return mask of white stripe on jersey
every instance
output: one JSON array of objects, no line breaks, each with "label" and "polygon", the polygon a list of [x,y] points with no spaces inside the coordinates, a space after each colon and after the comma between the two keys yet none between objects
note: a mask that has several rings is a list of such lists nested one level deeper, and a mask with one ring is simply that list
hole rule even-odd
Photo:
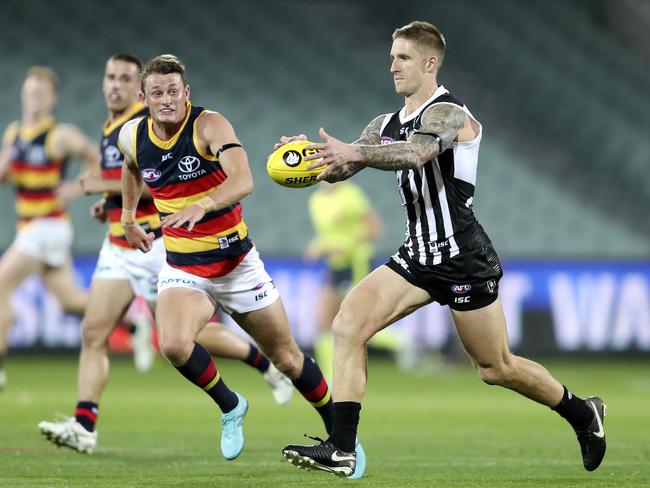
[{"label": "white stripe on jersey", "polygon": [[[437,253],[432,243],[438,239],[438,236],[436,226],[436,222],[431,199],[431,190],[429,187],[429,180],[427,179],[423,166],[418,170],[422,179],[422,193],[420,196],[424,201],[425,210],[429,231],[428,241],[426,244],[427,250],[424,245],[419,248],[425,250],[425,254],[420,253],[418,260],[422,265],[427,265],[426,260],[426,253],[430,253],[434,255],[434,260],[433,264],[439,264],[441,261],[441,257],[436,255]],[[420,224],[421,219],[418,219],[418,224]],[[415,207],[419,208],[419,205]]]},{"label": "white stripe on jersey", "polygon": [[[459,249],[453,237],[454,232],[450,212],[449,205],[447,199],[446,192],[442,175],[437,158],[432,166],[433,166],[435,181],[442,214],[445,233],[444,237],[449,239],[449,247],[450,257],[456,256],[459,252]],[[437,253],[436,259],[441,259],[440,253]]]}]

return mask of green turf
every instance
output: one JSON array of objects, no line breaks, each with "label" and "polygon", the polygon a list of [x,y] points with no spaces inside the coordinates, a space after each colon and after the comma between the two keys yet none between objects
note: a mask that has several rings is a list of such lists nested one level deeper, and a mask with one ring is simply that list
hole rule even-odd
[{"label": "green turf", "polygon": [[601,468],[590,474],[582,469],[578,445],[570,428],[556,414],[511,392],[483,385],[469,368],[457,367],[423,375],[404,374],[385,361],[371,361],[369,390],[362,412],[361,436],[368,456],[367,478],[359,481],[342,481],[324,473],[300,471],[283,460],[280,453],[283,444],[302,441],[303,433],[322,435],[321,423],[302,399],[296,396],[286,408],[277,406],[257,372],[236,362],[220,361],[220,368],[229,384],[248,397],[251,405],[246,422],[246,448],[239,459],[230,463],[220,458],[218,416],[210,400],[160,359],[148,375],[137,374],[127,359],[114,360],[110,382],[102,402],[99,421],[100,445],[92,456],[50,446],[35,428],[38,421],[52,418],[55,412],[71,413],[75,402],[76,360],[72,358],[40,359],[13,356],[8,364],[9,386],[0,395],[0,487],[249,487],[282,487],[327,486],[344,482],[373,487],[590,487],[649,487],[650,479],[650,362],[548,362],[551,372],[581,395],[599,393],[608,403],[607,431],[609,451]]}]

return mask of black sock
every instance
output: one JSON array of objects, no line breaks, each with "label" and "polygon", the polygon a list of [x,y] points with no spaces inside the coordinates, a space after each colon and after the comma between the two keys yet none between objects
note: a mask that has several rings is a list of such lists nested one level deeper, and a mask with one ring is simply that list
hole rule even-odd
[{"label": "black sock", "polygon": [[235,393],[227,387],[215,365],[212,357],[207,350],[196,342],[192,353],[184,365],[175,367],[181,374],[190,381],[201,388],[216,402],[223,413],[227,413],[233,409],[238,405],[239,400]]},{"label": "black sock", "polygon": [[256,346],[250,343],[250,349],[247,358],[243,360],[246,363],[257,369],[262,373],[267,371],[270,363],[268,358],[262,354]]},{"label": "black sock", "polygon": [[304,355],[303,366],[300,376],[292,381],[294,385],[303,396],[317,410],[323,421],[327,433],[331,435],[333,424],[333,405],[329,388],[327,383],[320,369],[311,357]]},{"label": "black sock", "polygon": [[97,418],[98,414],[98,404],[93,402],[86,402],[82,401],[77,403],[75,414],[75,418],[87,431],[92,432],[94,431]]},{"label": "black sock", "polygon": [[332,433],[329,440],[333,442],[337,447],[346,452],[354,452],[361,405],[360,403],[354,402],[334,402],[334,424]]},{"label": "black sock", "polygon": [[552,407],[552,409],[569,422],[574,429],[580,431],[588,428],[593,419],[593,410],[587,405],[586,401],[574,395],[563,384],[564,390],[562,399],[556,407]]}]

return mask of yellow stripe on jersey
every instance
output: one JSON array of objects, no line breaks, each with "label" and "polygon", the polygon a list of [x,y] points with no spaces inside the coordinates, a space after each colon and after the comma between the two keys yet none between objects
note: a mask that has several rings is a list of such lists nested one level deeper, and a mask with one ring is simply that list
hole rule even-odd
[{"label": "yellow stripe on jersey", "polygon": [[154,202],[160,213],[174,213],[184,209],[199,201],[204,197],[213,192],[214,188],[210,189],[210,190],[185,197],[183,197],[172,199],[166,199],[154,198]]},{"label": "yellow stripe on jersey", "polygon": [[115,120],[111,122],[108,119],[105,123],[103,129],[103,135],[108,136],[112,132],[118,127],[123,124],[144,108],[144,105],[140,102],[136,102],[128,108],[122,116]]},{"label": "yellow stripe on jersey", "polygon": [[[140,225],[148,224],[151,229],[155,229],[160,227],[160,220],[158,214],[153,214],[155,215],[144,216],[136,219],[136,223]],[[122,226],[120,222],[113,222],[109,224],[109,233],[116,237],[123,237],[125,234]]]},{"label": "yellow stripe on jersey", "polygon": [[171,252],[188,253],[200,252],[214,250],[222,248],[219,242],[219,237],[225,237],[236,232],[241,240],[248,234],[248,229],[243,219],[240,223],[219,233],[208,236],[196,237],[189,238],[183,237],[173,237],[163,234],[164,244],[166,250]]},{"label": "yellow stripe on jersey", "polygon": [[62,208],[60,202],[56,199],[46,199],[38,201],[34,201],[18,198],[15,205],[16,213],[22,218],[26,218],[39,217],[61,209]]},{"label": "yellow stripe on jersey", "polygon": [[28,169],[22,169],[12,172],[12,181],[17,185],[27,189],[35,189],[56,187],[60,183],[61,173],[60,168],[54,168],[47,171],[31,171]]},{"label": "yellow stripe on jersey", "polygon": [[34,139],[40,135],[47,130],[51,129],[51,127],[55,124],[55,120],[52,116],[48,116],[48,117],[39,122],[35,125],[31,127],[19,127],[19,135],[22,140],[26,141],[30,141]]}]

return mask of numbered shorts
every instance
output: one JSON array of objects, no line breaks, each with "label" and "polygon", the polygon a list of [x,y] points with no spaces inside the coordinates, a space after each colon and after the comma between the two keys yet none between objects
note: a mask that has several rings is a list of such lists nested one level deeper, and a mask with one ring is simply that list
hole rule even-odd
[{"label": "numbered shorts", "polygon": [[399,274],[412,284],[427,291],[433,299],[442,305],[449,305],[452,309],[462,311],[480,309],[494,302],[498,296],[498,287],[499,281],[503,274],[498,256],[489,242],[478,248],[448,259],[437,265],[431,266],[425,266],[410,257],[406,248],[402,246],[386,265],[391,269]]},{"label": "numbered shorts", "polygon": [[159,293],[171,288],[188,288],[204,294],[212,301],[215,307],[220,307],[228,314],[249,312],[267,307],[279,298],[279,294],[274,283],[266,271],[255,247],[253,247],[246,256],[231,272],[224,276],[216,278],[203,278],[172,267],[166,262],[159,275],[158,288]]},{"label": "numbered shorts", "polygon": [[70,249],[73,237],[73,231],[71,223],[67,218],[55,217],[51,218],[39,218],[29,222],[20,228],[12,245],[17,250],[24,254],[28,255],[39,260],[52,267],[59,267],[63,265],[70,256]]},{"label": "numbered shorts", "polygon": [[152,248],[148,253],[144,253],[139,250],[120,247],[110,243],[107,236],[103,243],[92,279],[97,280],[128,280],[135,295],[141,296],[151,303],[157,299],[157,287],[158,275],[166,259],[166,254],[162,238],[155,239],[152,244]]}]

